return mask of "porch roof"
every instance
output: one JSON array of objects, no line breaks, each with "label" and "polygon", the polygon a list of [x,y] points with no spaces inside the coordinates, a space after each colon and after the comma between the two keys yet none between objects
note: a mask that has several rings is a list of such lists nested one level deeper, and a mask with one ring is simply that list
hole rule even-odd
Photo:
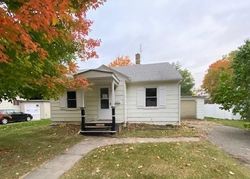
[{"label": "porch roof", "polygon": [[99,79],[112,78],[116,83],[120,83],[118,82],[120,81],[116,74],[111,71],[102,70],[98,69],[87,69],[89,70],[85,70],[78,73],[75,75],[81,76],[79,75],[83,75],[86,78],[91,80],[92,79]]}]

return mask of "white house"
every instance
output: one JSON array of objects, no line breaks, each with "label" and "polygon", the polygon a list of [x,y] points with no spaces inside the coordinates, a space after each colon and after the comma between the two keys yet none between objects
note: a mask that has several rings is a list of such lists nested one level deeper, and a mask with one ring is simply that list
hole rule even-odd
[{"label": "white house", "polygon": [[5,100],[2,100],[0,103],[0,110],[3,111],[14,112],[12,111],[19,112],[20,112],[20,105],[18,100],[14,100],[13,102]]},{"label": "white house", "polygon": [[136,65],[112,68],[103,65],[95,69],[83,70],[75,75],[88,79],[91,84],[87,90],[79,89],[68,89],[60,99],[56,101],[51,101],[51,114],[53,122],[78,122],[82,121],[82,128],[81,132],[99,131],[111,127],[110,131],[116,132],[114,124],[139,123],[162,124],[162,125],[169,124],[179,125],[180,121],[180,84],[181,76],[175,68],[168,63],[144,64],[140,64],[139,54],[137,54]]}]

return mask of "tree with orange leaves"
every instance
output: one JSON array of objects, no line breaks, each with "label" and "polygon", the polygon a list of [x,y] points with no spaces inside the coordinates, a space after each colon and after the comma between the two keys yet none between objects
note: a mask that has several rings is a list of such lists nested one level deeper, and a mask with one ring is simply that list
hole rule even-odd
[{"label": "tree with orange leaves", "polygon": [[24,98],[30,98],[35,95],[38,94],[45,98],[57,97],[66,87],[86,87],[89,83],[84,79],[73,77],[77,67],[76,62],[76,57],[85,60],[98,56],[95,51],[95,47],[99,45],[101,41],[92,39],[88,37],[89,30],[92,22],[86,18],[87,11],[98,8],[105,0],[10,0],[4,0],[0,2],[0,95],[0,99],[13,99],[17,96]]},{"label": "tree with orange leaves", "polygon": [[211,97],[212,102],[213,100],[213,96],[214,96],[219,85],[220,77],[222,74],[223,73],[227,73],[231,74],[232,72],[231,64],[235,54],[235,52],[231,52],[230,54],[218,60],[210,65],[208,70],[204,77],[202,87]]},{"label": "tree with orange leaves", "polygon": [[128,56],[118,56],[116,59],[111,62],[108,66],[110,67],[114,67],[125,66],[132,65],[133,64]]}]

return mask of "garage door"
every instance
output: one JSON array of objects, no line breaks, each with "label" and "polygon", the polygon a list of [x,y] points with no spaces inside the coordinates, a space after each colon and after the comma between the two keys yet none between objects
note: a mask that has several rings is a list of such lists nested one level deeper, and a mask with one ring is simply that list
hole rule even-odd
[{"label": "garage door", "polygon": [[181,103],[181,118],[189,118],[191,119],[194,118],[192,119],[196,118],[196,102],[193,100],[182,100]]},{"label": "garage door", "polygon": [[24,112],[32,115],[33,116],[33,120],[37,120],[41,119],[40,114],[40,105],[35,103],[26,103],[24,106]]}]

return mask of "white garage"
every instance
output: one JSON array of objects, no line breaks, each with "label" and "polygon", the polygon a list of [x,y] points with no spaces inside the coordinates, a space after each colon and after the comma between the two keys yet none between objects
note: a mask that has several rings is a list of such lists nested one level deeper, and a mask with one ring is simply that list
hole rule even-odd
[{"label": "white garage", "polygon": [[20,108],[22,112],[31,114],[33,116],[33,120],[37,120],[50,118],[51,116],[50,101],[44,100],[32,100],[28,101],[20,101]]},{"label": "white garage", "polygon": [[181,118],[184,119],[204,119],[204,97],[196,96],[184,96],[182,97],[181,98]]}]

